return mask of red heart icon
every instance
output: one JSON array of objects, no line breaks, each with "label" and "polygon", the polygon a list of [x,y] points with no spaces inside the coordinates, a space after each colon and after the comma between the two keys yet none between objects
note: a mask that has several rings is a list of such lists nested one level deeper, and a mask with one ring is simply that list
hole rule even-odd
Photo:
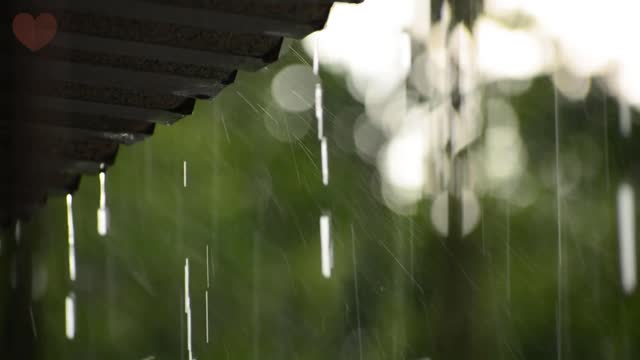
[{"label": "red heart icon", "polygon": [[13,21],[13,30],[17,39],[27,48],[34,52],[46,46],[54,37],[57,31],[57,22],[54,16],[48,13],[42,13],[35,20],[31,14],[21,13],[16,15]]}]

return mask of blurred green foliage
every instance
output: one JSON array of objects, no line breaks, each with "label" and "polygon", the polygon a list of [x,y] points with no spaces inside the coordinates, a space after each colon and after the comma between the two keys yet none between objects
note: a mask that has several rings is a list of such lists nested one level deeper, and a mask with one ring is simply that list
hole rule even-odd
[{"label": "blurred green foliage", "polygon": [[[170,127],[158,127],[154,136],[143,143],[121,148],[116,164],[107,174],[107,202],[111,215],[110,233],[103,238],[97,235],[98,177],[85,176],[73,199],[79,279],[72,285],[67,276],[66,212],[64,198],[51,198],[43,211],[24,228],[33,249],[34,273],[45,277],[33,303],[39,359],[187,359],[187,324],[184,309],[184,263],[189,257],[194,358],[201,359],[549,359],[558,357],[558,334],[563,359],[636,359],[640,354],[640,307],[637,294],[623,296],[620,285],[616,231],[615,196],[617,184],[624,178],[637,186],[634,159],[638,149],[637,141],[625,141],[617,135],[617,106],[595,88],[584,102],[559,101],[562,229],[565,270],[559,295],[556,265],[558,252],[556,203],[553,88],[547,79],[537,79],[525,94],[508,99],[517,111],[528,155],[527,174],[518,181],[517,192],[534,194],[527,205],[517,205],[493,193],[478,193],[482,207],[482,221],[470,235],[458,240],[439,236],[432,227],[429,215],[431,199],[422,200],[415,216],[397,216],[383,204],[377,170],[353,151],[353,123],[364,108],[349,96],[342,78],[323,73],[330,152],[331,184],[325,189],[320,182],[320,154],[312,110],[298,115],[281,111],[271,98],[270,81],[281,68],[304,60],[298,45],[279,62],[255,73],[244,73],[212,102],[200,101],[194,114]],[[318,217],[325,208],[331,211],[335,266],[331,279],[321,277]],[[312,128],[305,137],[288,142],[274,139],[264,127],[269,121],[302,121]],[[71,341],[65,338],[64,298],[73,291],[77,301],[77,337]],[[206,338],[205,290],[209,300],[209,342]],[[187,161],[187,188],[183,187],[183,161]],[[207,246],[209,250],[210,283],[207,287]]]}]

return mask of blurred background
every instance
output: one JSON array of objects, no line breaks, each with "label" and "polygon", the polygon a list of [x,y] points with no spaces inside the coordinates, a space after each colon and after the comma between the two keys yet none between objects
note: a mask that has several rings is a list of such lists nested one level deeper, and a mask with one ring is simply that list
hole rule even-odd
[{"label": "blurred background", "polygon": [[[285,40],[279,61],[255,72],[240,72],[235,82],[211,100],[198,100],[193,114],[140,143],[120,148],[116,164],[98,176],[84,176],[76,193],[52,198],[30,218],[5,228],[0,239],[2,337],[20,343],[12,334],[31,334],[34,359],[444,359],[636,359],[640,357],[640,303],[637,290],[635,187],[639,185],[637,111],[640,104],[640,51],[634,39],[640,32],[640,3],[629,0],[498,0],[445,2],[432,0],[367,0],[361,4],[334,4],[325,28],[300,41]],[[8,246],[29,243],[29,311],[30,322],[10,322],[21,270]]]}]

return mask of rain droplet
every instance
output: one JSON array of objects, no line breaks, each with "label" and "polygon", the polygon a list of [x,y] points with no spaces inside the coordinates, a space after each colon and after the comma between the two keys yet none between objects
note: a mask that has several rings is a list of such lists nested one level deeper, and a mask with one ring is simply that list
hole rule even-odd
[{"label": "rain droplet", "polygon": [[65,331],[67,339],[71,340],[75,338],[75,331],[76,333],[75,324],[75,296],[72,292],[65,298]]},{"label": "rain droplet", "polygon": [[322,177],[322,181],[323,185],[327,186],[329,183],[329,166],[328,151],[328,147],[326,138],[323,137],[321,141],[321,149]]},{"label": "rain droplet", "polygon": [[187,321],[187,341],[189,360],[193,360],[192,338],[191,305],[189,291],[189,260],[187,257],[185,260],[184,276],[185,308],[184,310],[186,315]]},{"label": "rain droplet", "polygon": [[321,251],[321,264],[322,273],[325,278],[330,278],[333,266],[333,248],[331,243],[330,228],[330,213],[323,213],[320,218],[320,229]]},{"label": "rain droplet", "polygon": [[187,160],[183,161],[183,187],[186,188],[187,186]]},{"label": "rain droplet", "polygon": [[635,217],[634,190],[628,183],[622,183],[619,187],[617,197],[617,210],[619,247],[620,265],[622,287],[626,294],[631,294],[635,289],[637,283],[635,245]]},{"label": "rain droplet", "polygon": [[69,275],[71,281],[75,281],[76,277],[76,269],[75,246],[75,241],[74,226],[72,204],[73,198],[71,194],[67,194],[66,198],[67,212],[68,241],[68,253]]},{"label": "rain droplet", "polygon": [[108,233],[109,219],[109,213],[108,209],[106,205],[106,175],[104,171],[99,174],[100,194],[99,207],[97,211],[97,231],[99,235],[104,236]]}]

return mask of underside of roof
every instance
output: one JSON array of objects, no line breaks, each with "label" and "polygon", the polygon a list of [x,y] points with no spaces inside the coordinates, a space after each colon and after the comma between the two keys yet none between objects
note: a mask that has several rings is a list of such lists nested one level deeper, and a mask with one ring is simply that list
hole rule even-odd
[{"label": "underside of roof", "polygon": [[136,143],[152,135],[156,124],[171,124],[192,113],[196,99],[210,99],[234,81],[238,70],[255,71],[277,60],[284,37],[301,38],[324,26],[334,0],[194,0],[125,0],[107,1],[65,0],[26,0],[10,6],[8,20],[22,12],[31,14],[50,13],[57,19],[57,32],[50,44],[34,53],[21,44],[9,33],[4,34],[5,51],[1,55],[5,64],[2,74],[2,108],[5,114],[0,120],[0,160],[3,172],[0,178],[0,222],[5,225],[18,218],[26,218],[44,204],[49,195],[72,193],[77,189],[83,174],[95,174],[113,165],[120,146]]}]

